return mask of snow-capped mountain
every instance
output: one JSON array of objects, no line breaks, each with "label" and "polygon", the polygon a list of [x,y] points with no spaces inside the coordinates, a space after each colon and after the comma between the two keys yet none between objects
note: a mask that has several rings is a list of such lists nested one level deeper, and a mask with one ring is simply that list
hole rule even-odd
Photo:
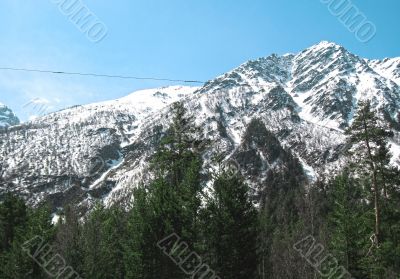
[{"label": "snow-capped mountain", "polygon": [[[210,159],[213,154],[223,152],[226,161],[235,162],[256,194],[261,191],[268,178],[267,171],[281,171],[292,161],[291,156],[282,147],[298,158],[303,167],[305,175],[311,180],[324,173],[339,170],[341,163],[341,151],[345,141],[344,130],[351,122],[360,100],[371,100],[374,107],[393,129],[398,137],[399,125],[397,118],[400,110],[399,59],[369,60],[358,57],[340,46],[330,42],[322,42],[297,54],[273,55],[244,63],[237,68],[210,81],[200,88],[184,87],[170,87],[137,92],[121,99],[71,108],[42,117],[31,122],[13,127],[0,134],[0,171],[3,181],[0,191],[12,190],[24,195],[33,204],[45,199],[52,202],[55,207],[71,202],[89,206],[91,201],[98,199],[110,204],[128,197],[134,186],[149,179],[148,162],[171,118],[171,103],[180,100],[203,132],[203,137],[214,143],[204,149],[204,169],[216,168]],[[393,150],[399,150],[400,142],[392,142]]]},{"label": "snow-capped mountain", "polygon": [[13,113],[11,109],[10,109],[5,105],[1,103],[0,104],[0,129],[8,127],[19,124],[19,120],[17,116]]},{"label": "snow-capped mountain", "polygon": [[371,100],[373,104],[377,109],[381,109],[388,113],[392,118],[397,113],[400,103],[399,95],[400,91],[399,85],[387,76],[382,76],[371,68],[366,61],[350,53],[342,47],[329,42],[323,42],[308,49],[295,56],[293,60],[292,73],[293,79],[287,84],[291,94],[295,94],[294,98],[301,108],[299,115],[304,119],[314,123],[333,128],[345,128],[351,122],[356,104],[361,100]]}]

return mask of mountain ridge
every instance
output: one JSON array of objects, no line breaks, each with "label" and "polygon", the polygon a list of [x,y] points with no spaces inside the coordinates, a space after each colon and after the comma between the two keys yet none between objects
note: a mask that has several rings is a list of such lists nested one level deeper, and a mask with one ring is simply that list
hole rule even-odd
[{"label": "mountain ridge", "polygon": [[[367,60],[350,53],[344,47],[324,41],[298,53],[279,56],[275,54],[247,62],[197,88],[179,86],[147,90],[134,93],[120,99],[76,107],[57,112],[8,129],[7,133],[0,134],[0,150],[2,154],[3,180],[12,182],[14,191],[23,194],[33,205],[42,200],[51,200],[54,206],[62,206],[69,202],[79,203],[84,207],[90,207],[94,200],[102,200],[108,205],[130,196],[131,188],[141,182],[151,179],[148,174],[148,161],[171,118],[171,104],[180,100],[203,132],[203,137],[224,148],[225,161],[234,160],[252,188],[260,190],[265,178],[264,174],[266,165],[273,166],[280,172],[283,162],[267,162],[269,147],[257,146],[251,151],[242,149],[244,138],[258,131],[248,131],[248,127],[256,119],[265,125],[265,129],[274,135],[282,146],[299,159],[308,178],[312,180],[325,173],[339,170],[342,163],[341,150],[345,143],[344,131],[351,122],[360,100],[370,100],[382,119],[392,126],[393,131],[398,134],[397,118],[400,110],[400,90],[395,69],[396,59],[379,62]],[[203,153],[205,169],[214,168],[211,158],[218,148],[207,147]],[[87,169],[96,165],[96,158],[103,160],[102,169],[93,175]],[[246,168],[249,164],[260,169],[249,172]],[[255,161],[248,161],[246,154],[251,154]],[[393,142],[394,150],[398,150],[399,142]],[[5,187],[0,187],[0,191],[4,191]]]}]

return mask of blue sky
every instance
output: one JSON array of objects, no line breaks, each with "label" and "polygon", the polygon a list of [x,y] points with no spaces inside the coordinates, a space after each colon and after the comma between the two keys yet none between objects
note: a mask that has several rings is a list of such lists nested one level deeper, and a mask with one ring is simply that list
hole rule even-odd
[{"label": "blue sky", "polygon": [[[276,53],[281,54],[299,51],[323,40],[333,41],[342,45],[355,54],[368,58],[400,57],[400,16],[400,0],[351,0],[377,28],[376,36],[367,43],[359,42],[335,16],[331,15],[326,5],[319,0],[196,0],[118,0],[114,1],[96,0],[81,0],[107,28],[107,36],[99,42],[93,44],[59,9],[57,3],[63,0],[0,0],[0,67],[32,68],[142,76],[150,76],[175,79],[208,80],[231,69],[248,60]],[[32,100],[41,100],[52,111],[76,104],[82,104],[121,97],[139,89],[163,86],[177,83],[53,75],[49,74],[10,72],[0,70],[0,101],[11,107],[24,121],[38,109],[26,104]]]}]

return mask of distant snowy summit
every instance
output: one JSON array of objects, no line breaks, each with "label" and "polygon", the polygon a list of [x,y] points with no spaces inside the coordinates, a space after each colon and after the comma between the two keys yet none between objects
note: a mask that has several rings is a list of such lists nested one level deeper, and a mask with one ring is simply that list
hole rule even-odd
[{"label": "distant snowy summit", "polygon": [[4,128],[19,124],[20,122],[18,118],[13,112],[11,109],[10,109],[5,105],[1,103],[0,104],[0,128]]},{"label": "distant snowy summit", "polygon": [[326,127],[337,129],[342,129],[348,126],[352,119],[358,102],[362,100],[371,100],[373,106],[394,119],[400,108],[400,58],[377,60],[368,60],[351,53],[341,46],[331,42],[323,41],[296,54],[287,54],[280,56],[275,54],[255,60],[250,61],[206,84],[202,91],[212,90],[214,91],[229,88],[248,88],[256,92],[264,91],[268,92],[274,88],[281,88],[282,97],[294,102],[300,117],[304,120]]}]

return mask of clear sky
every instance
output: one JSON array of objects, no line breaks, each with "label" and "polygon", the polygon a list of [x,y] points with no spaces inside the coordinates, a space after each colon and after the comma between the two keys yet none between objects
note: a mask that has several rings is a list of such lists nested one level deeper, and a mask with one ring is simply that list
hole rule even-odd
[{"label": "clear sky", "polygon": [[[248,60],[276,53],[280,54],[297,52],[323,40],[336,42],[356,54],[366,58],[400,57],[400,0],[351,0],[377,28],[376,36],[370,42],[362,43],[332,14],[321,0],[190,0],[81,0],[107,28],[107,36],[99,42],[93,43],[60,10],[57,3],[66,0],[0,0],[0,67],[52,69],[65,71],[144,76],[175,79],[208,80],[231,69]],[[27,103],[31,100],[46,102],[49,109],[54,110],[77,104],[82,104],[121,97],[139,89],[157,87],[177,83],[66,76],[48,74],[11,72],[0,70],[0,101],[11,107],[23,121],[38,110]]]}]

